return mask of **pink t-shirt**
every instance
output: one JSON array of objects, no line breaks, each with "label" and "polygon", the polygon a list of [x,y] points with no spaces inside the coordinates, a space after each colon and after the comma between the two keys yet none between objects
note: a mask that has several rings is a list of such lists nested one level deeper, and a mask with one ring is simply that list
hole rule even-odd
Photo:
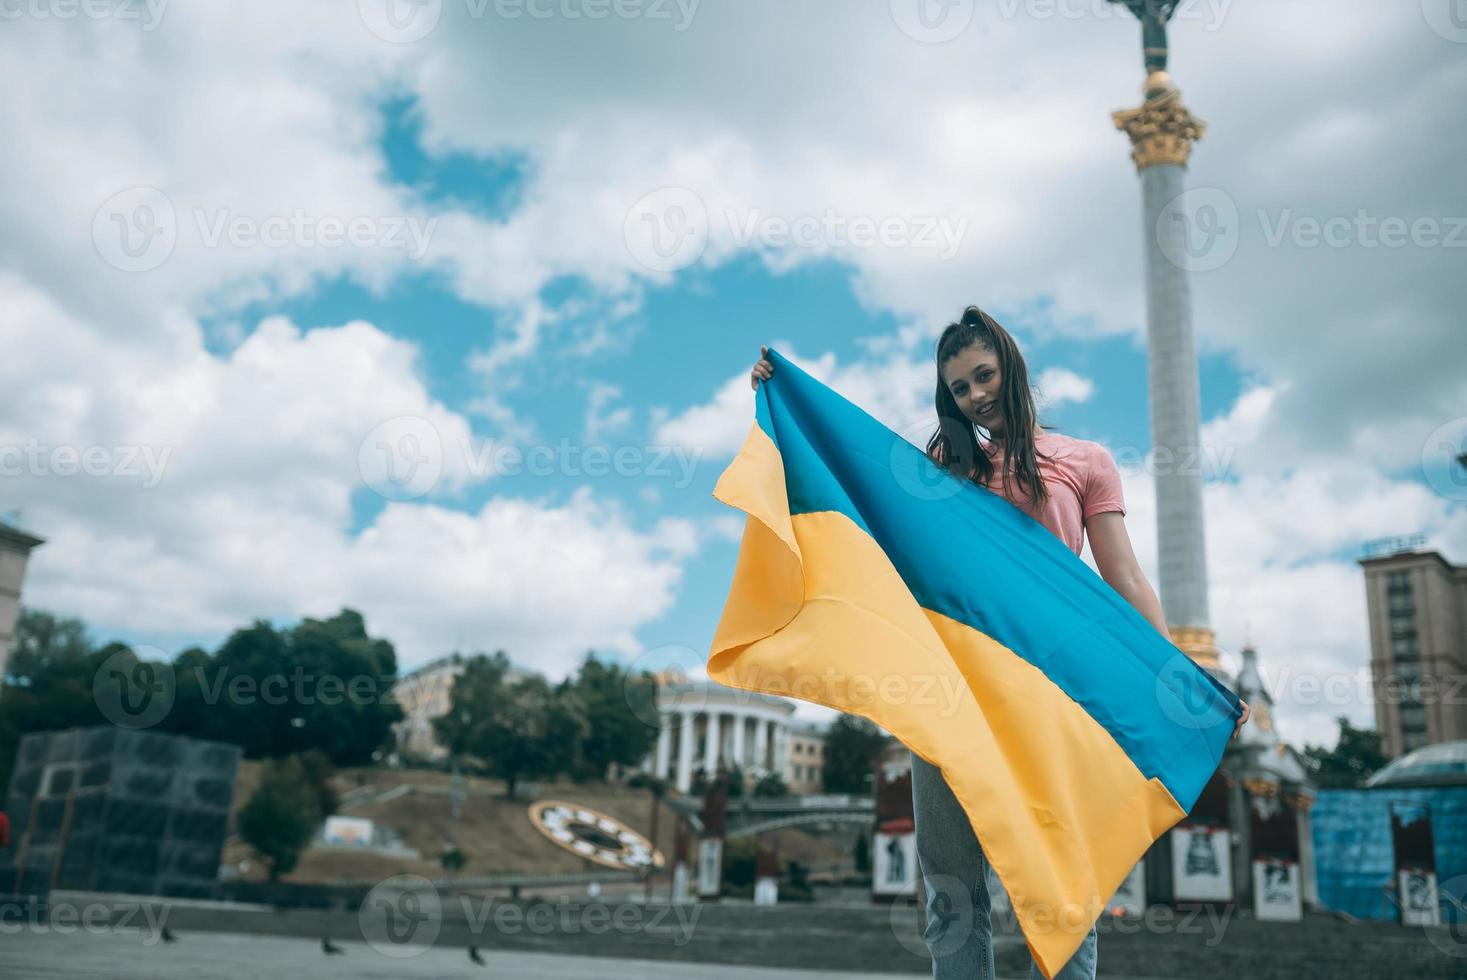
[{"label": "pink t-shirt", "polygon": [[1050,497],[1035,508],[1026,493],[1009,474],[1007,488],[1003,488],[1001,478],[1004,450],[993,443],[987,447],[994,464],[994,475],[989,489],[1003,496],[1050,530],[1079,556],[1083,547],[1084,521],[1094,514],[1111,511],[1125,513],[1120,475],[1110,452],[1103,445],[1053,432],[1045,431],[1036,437],[1036,465]]}]

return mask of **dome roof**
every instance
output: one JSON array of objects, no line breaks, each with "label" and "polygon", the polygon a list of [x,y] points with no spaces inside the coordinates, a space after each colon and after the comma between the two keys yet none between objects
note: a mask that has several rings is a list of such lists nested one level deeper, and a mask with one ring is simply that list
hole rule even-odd
[{"label": "dome roof", "polygon": [[1413,751],[1396,760],[1367,779],[1364,785],[1370,788],[1394,786],[1428,786],[1467,785],[1467,739],[1430,745]]}]

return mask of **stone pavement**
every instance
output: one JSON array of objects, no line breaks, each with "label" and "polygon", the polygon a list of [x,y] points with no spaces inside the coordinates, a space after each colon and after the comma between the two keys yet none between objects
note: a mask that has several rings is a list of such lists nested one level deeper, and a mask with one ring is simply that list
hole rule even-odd
[{"label": "stone pavement", "polygon": [[[212,977],[468,977],[487,973],[469,962],[465,950],[472,942],[503,975],[531,977],[774,978],[785,980],[834,976],[917,977],[931,973],[917,909],[788,904],[766,909],[732,902],[696,906],[616,905],[555,900],[518,903],[448,894],[429,906],[415,900],[394,909],[366,900],[359,911],[342,908],[278,911],[266,907],[75,893],[69,901],[53,895],[47,917],[28,905],[0,918],[0,977],[148,977],[208,980]],[[1141,920],[1100,920],[1099,968],[1101,980],[1313,980],[1464,980],[1467,976],[1467,935],[1455,929],[1420,930],[1379,923],[1348,924],[1328,915],[1309,915],[1303,923],[1265,923],[1228,911],[1204,915],[1156,907]],[[993,938],[1000,977],[1026,977],[1028,958],[1018,934],[1000,929]],[[319,949],[325,934],[350,952],[327,960]],[[157,941],[157,926],[164,921],[181,940],[168,946]]]},{"label": "stone pavement", "polygon": [[[709,980],[829,980],[836,972],[580,956],[483,950],[484,967],[470,963],[463,948],[435,947],[409,958],[393,959],[360,942],[338,942],[345,954],[327,957],[315,940],[216,933],[189,933],[166,945],[143,933],[97,933],[80,930],[66,935],[38,928],[0,937],[0,977],[17,980],[275,980],[286,978],[377,978],[397,980],[511,977],[521,980]],[[863,980],[910,980],[911,974],[862,974]]]}]

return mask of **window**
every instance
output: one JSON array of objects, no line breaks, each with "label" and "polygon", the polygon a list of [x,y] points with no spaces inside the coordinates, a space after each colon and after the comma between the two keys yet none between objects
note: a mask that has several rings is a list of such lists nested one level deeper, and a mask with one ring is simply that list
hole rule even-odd
[{"label": "window", "polygon": [[1409,733],[1403,733],[1403,750],[1407,752],[1426,745],[1426,737],[1424,733],[1420,732],[1411,732]]},{"label": "window", "polygon": [[1418,639],[1414,634],[1410,636],[1397,638],[1393,642],[1394,656],[1397,661],[1415,661],[1419,659]]},{"label": "window", "polygon": [[1400,711],[1400,715],[1403,732],[1425,733],[1426,723],[1424,707],[1420,703],[1414,702],[1403,702]]},{"label": "window", "polygon": [[1416,634],[1414,618],[1392,618],[1390,625],[1393,639],[1415,638]]},{"label": "window", "polygon": [[1388,595],[1404,594],[1409,596],[1412,592],[1410,573],[1406,571],[1388,572],[1386,578]]},{"label": "window", "polygon": [[1415,609],[1413,596],[1408,593],[1389,594],[1388,606],[1391,616],[1414,616]]}]

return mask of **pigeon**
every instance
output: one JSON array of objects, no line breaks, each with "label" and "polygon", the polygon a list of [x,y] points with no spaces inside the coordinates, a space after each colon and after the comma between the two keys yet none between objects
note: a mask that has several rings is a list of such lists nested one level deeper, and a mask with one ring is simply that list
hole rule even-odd
[{"label": "pigeon", "polygon": [[323,936],[321,940],[321,948],[323,953],[327,955],[341,955],[345,953],[343,949],[333,943],[327,938]]},{"label": "pigeon", "polygon": [[162,940],[166,943],[175,943],[178,939],[165,925],[161,929],[160,933]]},{"label": "pigeon", "polygon": [[480,966],[485,966],[487,965],[475,945],[468,946],[468,958],[474,963]]}]

